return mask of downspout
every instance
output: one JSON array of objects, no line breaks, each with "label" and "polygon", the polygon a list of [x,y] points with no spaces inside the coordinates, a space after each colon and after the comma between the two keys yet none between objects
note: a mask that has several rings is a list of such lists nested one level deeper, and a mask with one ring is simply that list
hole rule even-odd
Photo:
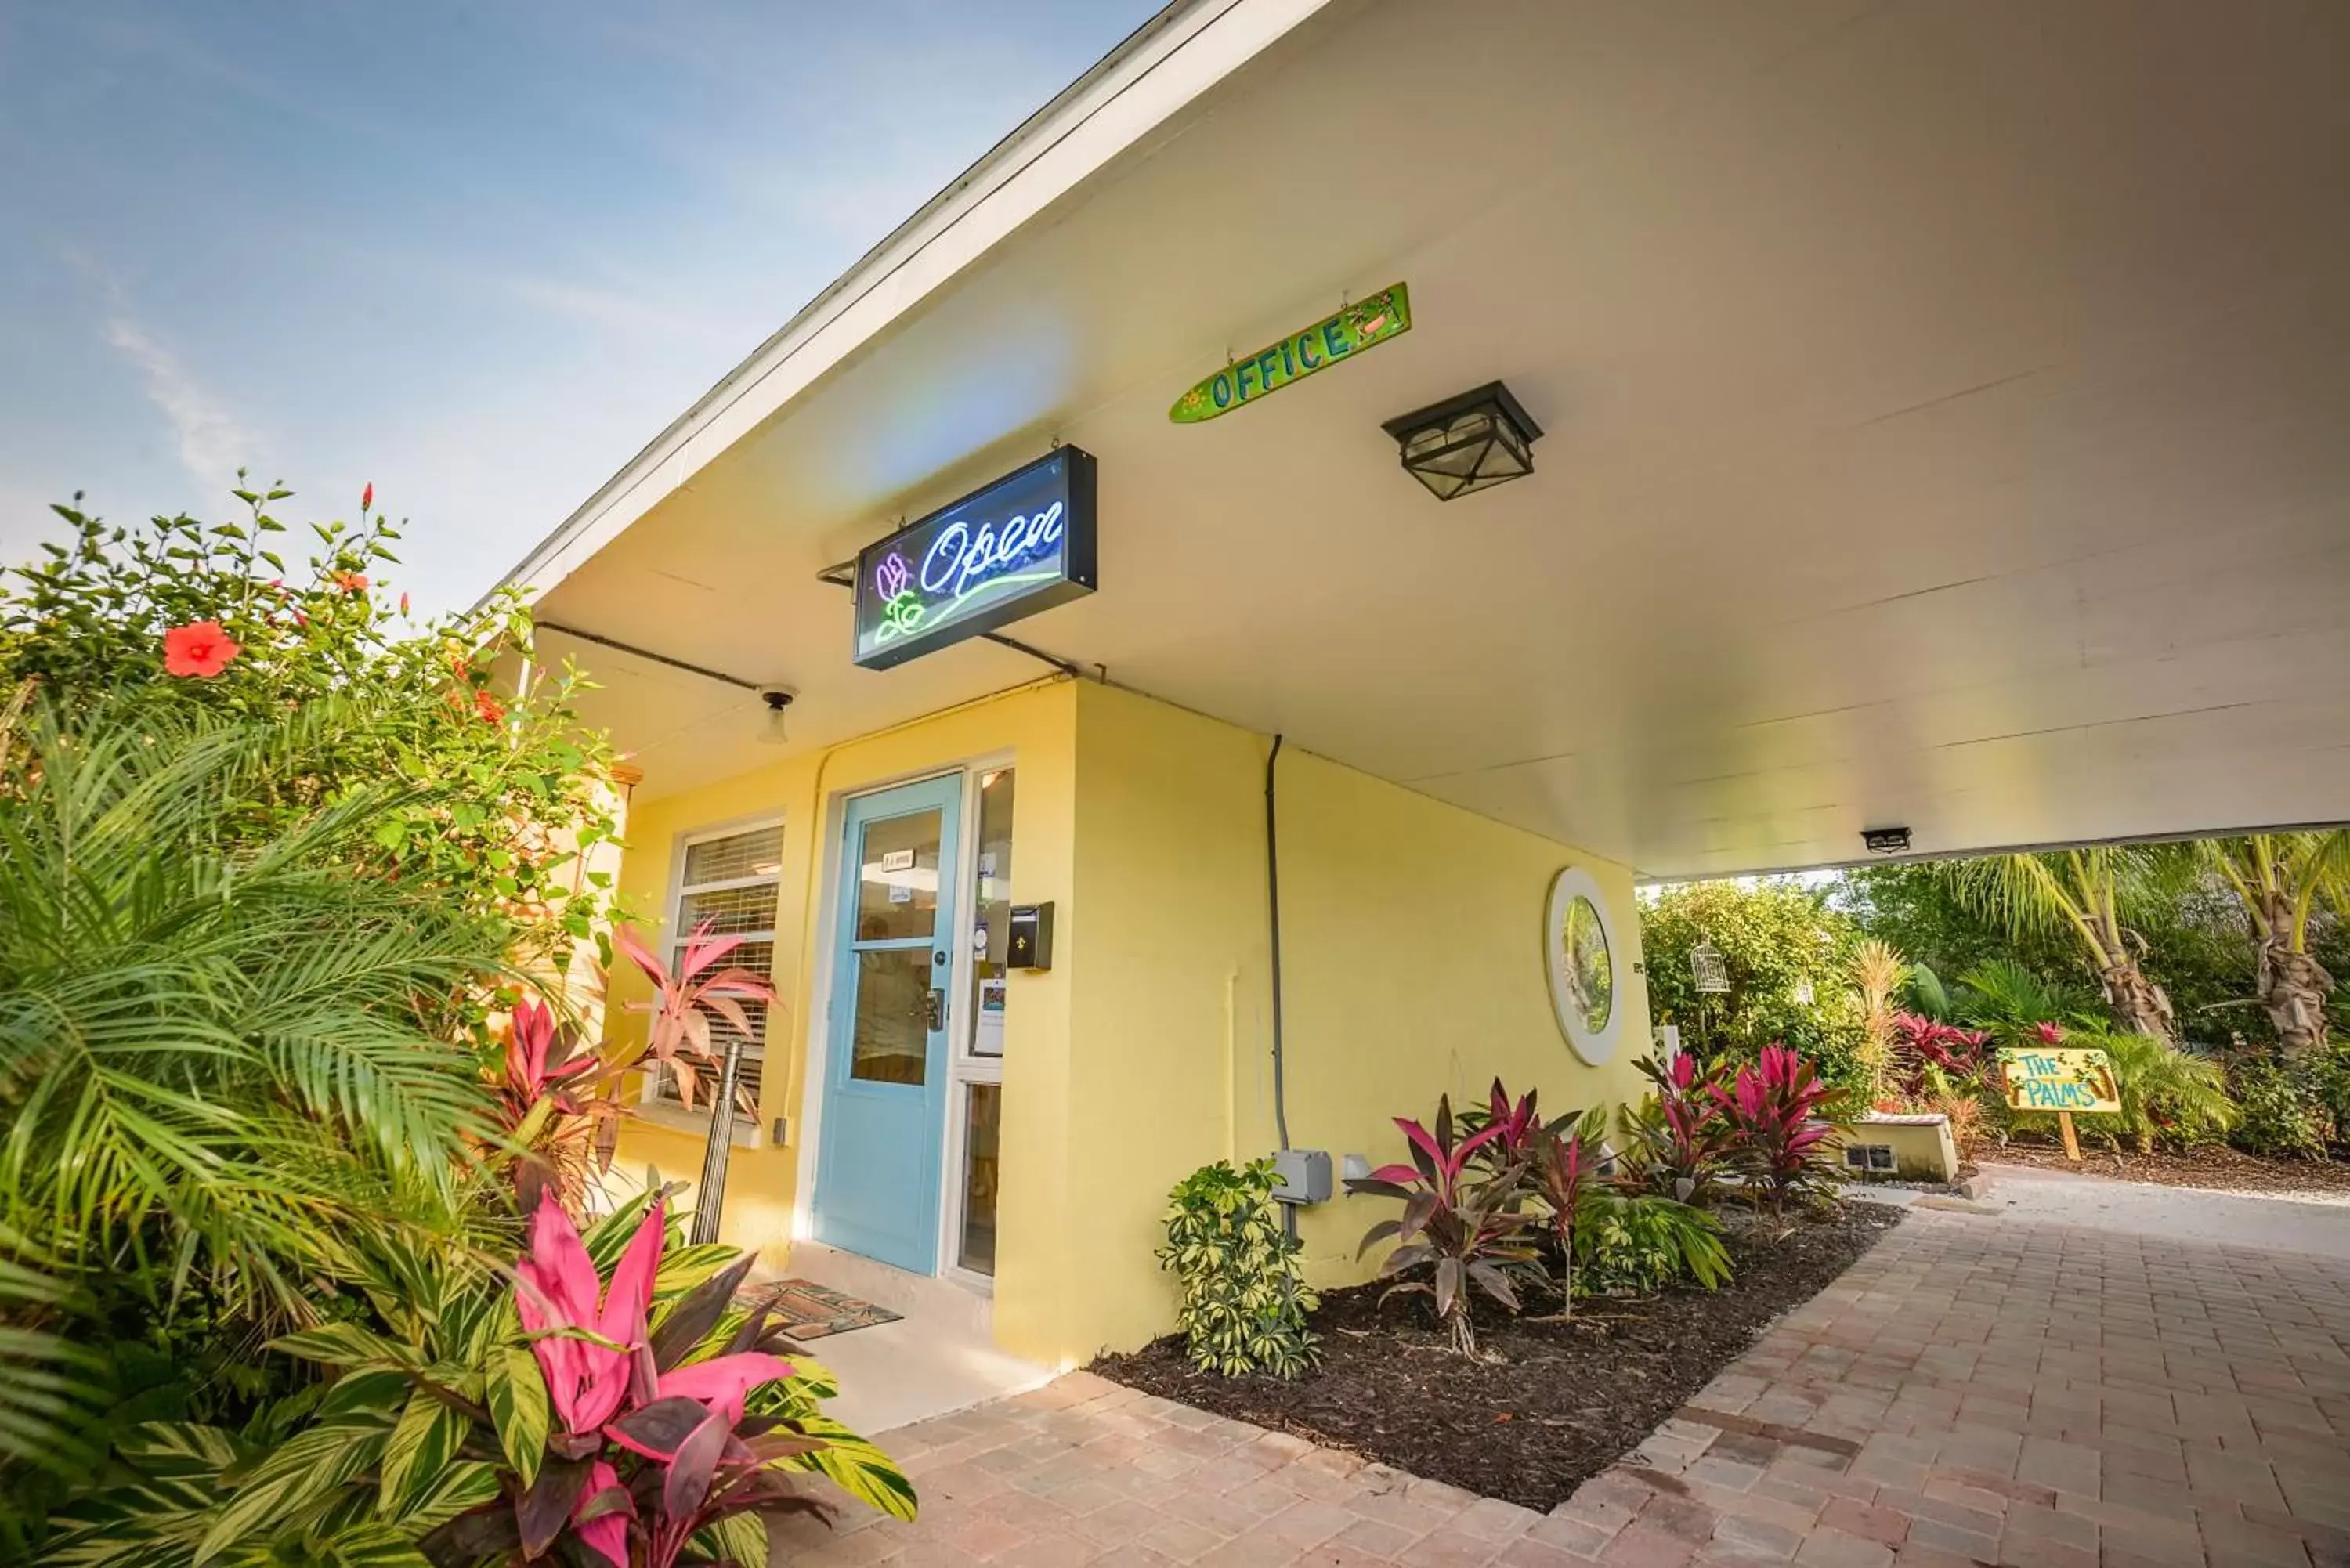
[{"label": "downspout", "polygon": [[[1276,732],[1265,766],[1265,805],[1267,882],[1269,917],[1273,1087],[1278,1148],[1286,1153],[1291,1147],[1286,1119],[1282,950],[1277,839],[1277,760],[1283,746],[1283,736]],[[1295,1205],[1285,1202],[1279,1204],[1285,1236],[1294,1243],[1298,1236]]]},{"label": "downspout", "polygon": [[1265,794],[1267,877],[1271,951],[1271,1005],[1274,1105],[1279,1150],[1286,1153],[1291,1147],[1286,1122],[1284,1035],[1283,976],[1277,841],[1276,765],[1284,737],[1276,732],[1266,763]]}]

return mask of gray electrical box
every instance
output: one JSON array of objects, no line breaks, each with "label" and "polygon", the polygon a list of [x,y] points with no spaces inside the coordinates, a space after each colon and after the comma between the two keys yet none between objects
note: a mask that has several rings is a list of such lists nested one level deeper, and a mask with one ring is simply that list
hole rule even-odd
[{"label": "gray electrical box", "polygon": [[1311,1204],[1327,1201],[1333,1194],[1331,1156],[1325,1150],[1288,1150],[1273,1155],[1276,1185],[1273,1195],[1277,1201],[1296,1204]]}]

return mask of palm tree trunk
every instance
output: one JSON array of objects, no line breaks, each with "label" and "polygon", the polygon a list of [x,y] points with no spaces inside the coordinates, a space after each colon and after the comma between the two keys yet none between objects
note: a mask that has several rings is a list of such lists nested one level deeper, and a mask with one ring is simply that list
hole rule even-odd
[{"label": "palm tree trunk", "polygon": [[2288,900],[2273,895],[2262,898],[2256,919],[2260,944],[2257,977],[2258,998],[2276,1030],[2283,1058],[2289,1063],[2309,1060],[2323,1052],[2327,1043],[2326,1002],[2336,982],[2314,956],[2295,946],[2293,912]]},{"label": "palm tree trunk", "polygon": [[2129,948],[2126,932],[2101,918],[2094,918],[2088,922],[2099,950],[2098,971],[2105,1000],[2119,1031],[2147,1035],[2175,1047],[2179,1043],[2174,1007],[2164,988],[2146,974]]}]

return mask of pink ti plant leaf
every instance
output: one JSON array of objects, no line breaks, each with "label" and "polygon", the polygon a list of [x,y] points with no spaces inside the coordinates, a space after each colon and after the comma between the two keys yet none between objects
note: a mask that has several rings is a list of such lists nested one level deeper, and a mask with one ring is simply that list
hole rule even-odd
[{"label": "pink ti plant leaf", "polygon": [[650,1058],[674,1075],[681,1098],[691,1107],[698,1075],[680,1053],[687,1050],[707,1061],[715,1060],[710,1020],[712,1013],[747,1037],[758,1033],[743,1004],[746,1001],[772,1005],[775,992],[765,979],[738,967],[712,970],[718,961],[743,943],[742,936],[712,937],[712,920],[703,920],[691,932],[674,974],[633,930],[622,927],[614,932],[615,946],[653,982],[655,1000],[630,1003],[630,1009],[650,1013],[647,1046],[631,1068]]},{"label": "pink ti plant leaf", "polygon": [[531,1251],[517,1265],[516,1310],[546,1384],[554,1413],[567,1434],[581,1435],[597,1431],[619,1411],[637,1378],[651,1379],[637,1364],[650,1361],[646,1324],[653,1281],[664,1242],[664,1204],[658,1200],[649,1210],[598,1299],[601,1282],[570,1219],[550,1194],[543,1199],[532,1220]]}]

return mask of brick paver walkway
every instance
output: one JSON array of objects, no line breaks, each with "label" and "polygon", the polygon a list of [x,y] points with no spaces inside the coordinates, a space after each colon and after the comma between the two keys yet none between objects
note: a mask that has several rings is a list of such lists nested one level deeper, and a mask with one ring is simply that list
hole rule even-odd
[{"label": "brick paver walkway", "polygon": [[846,1516],[837,1535],[795,1524],[779,1534],[778,1562],[1058,1568],[1061,1564],[1413,1565],[1444,1568],[1779,1563],[1921,1568],[2350,1563],[2350,1263],[1939,1212],[1918,1212],[1834,1286],[1784,1320],[1635,1453],[1545,1516],[1075,1374],[1031,1395],[902,1429],[885,1439],[922,1488],[923,1517],[912,1526]]}]

